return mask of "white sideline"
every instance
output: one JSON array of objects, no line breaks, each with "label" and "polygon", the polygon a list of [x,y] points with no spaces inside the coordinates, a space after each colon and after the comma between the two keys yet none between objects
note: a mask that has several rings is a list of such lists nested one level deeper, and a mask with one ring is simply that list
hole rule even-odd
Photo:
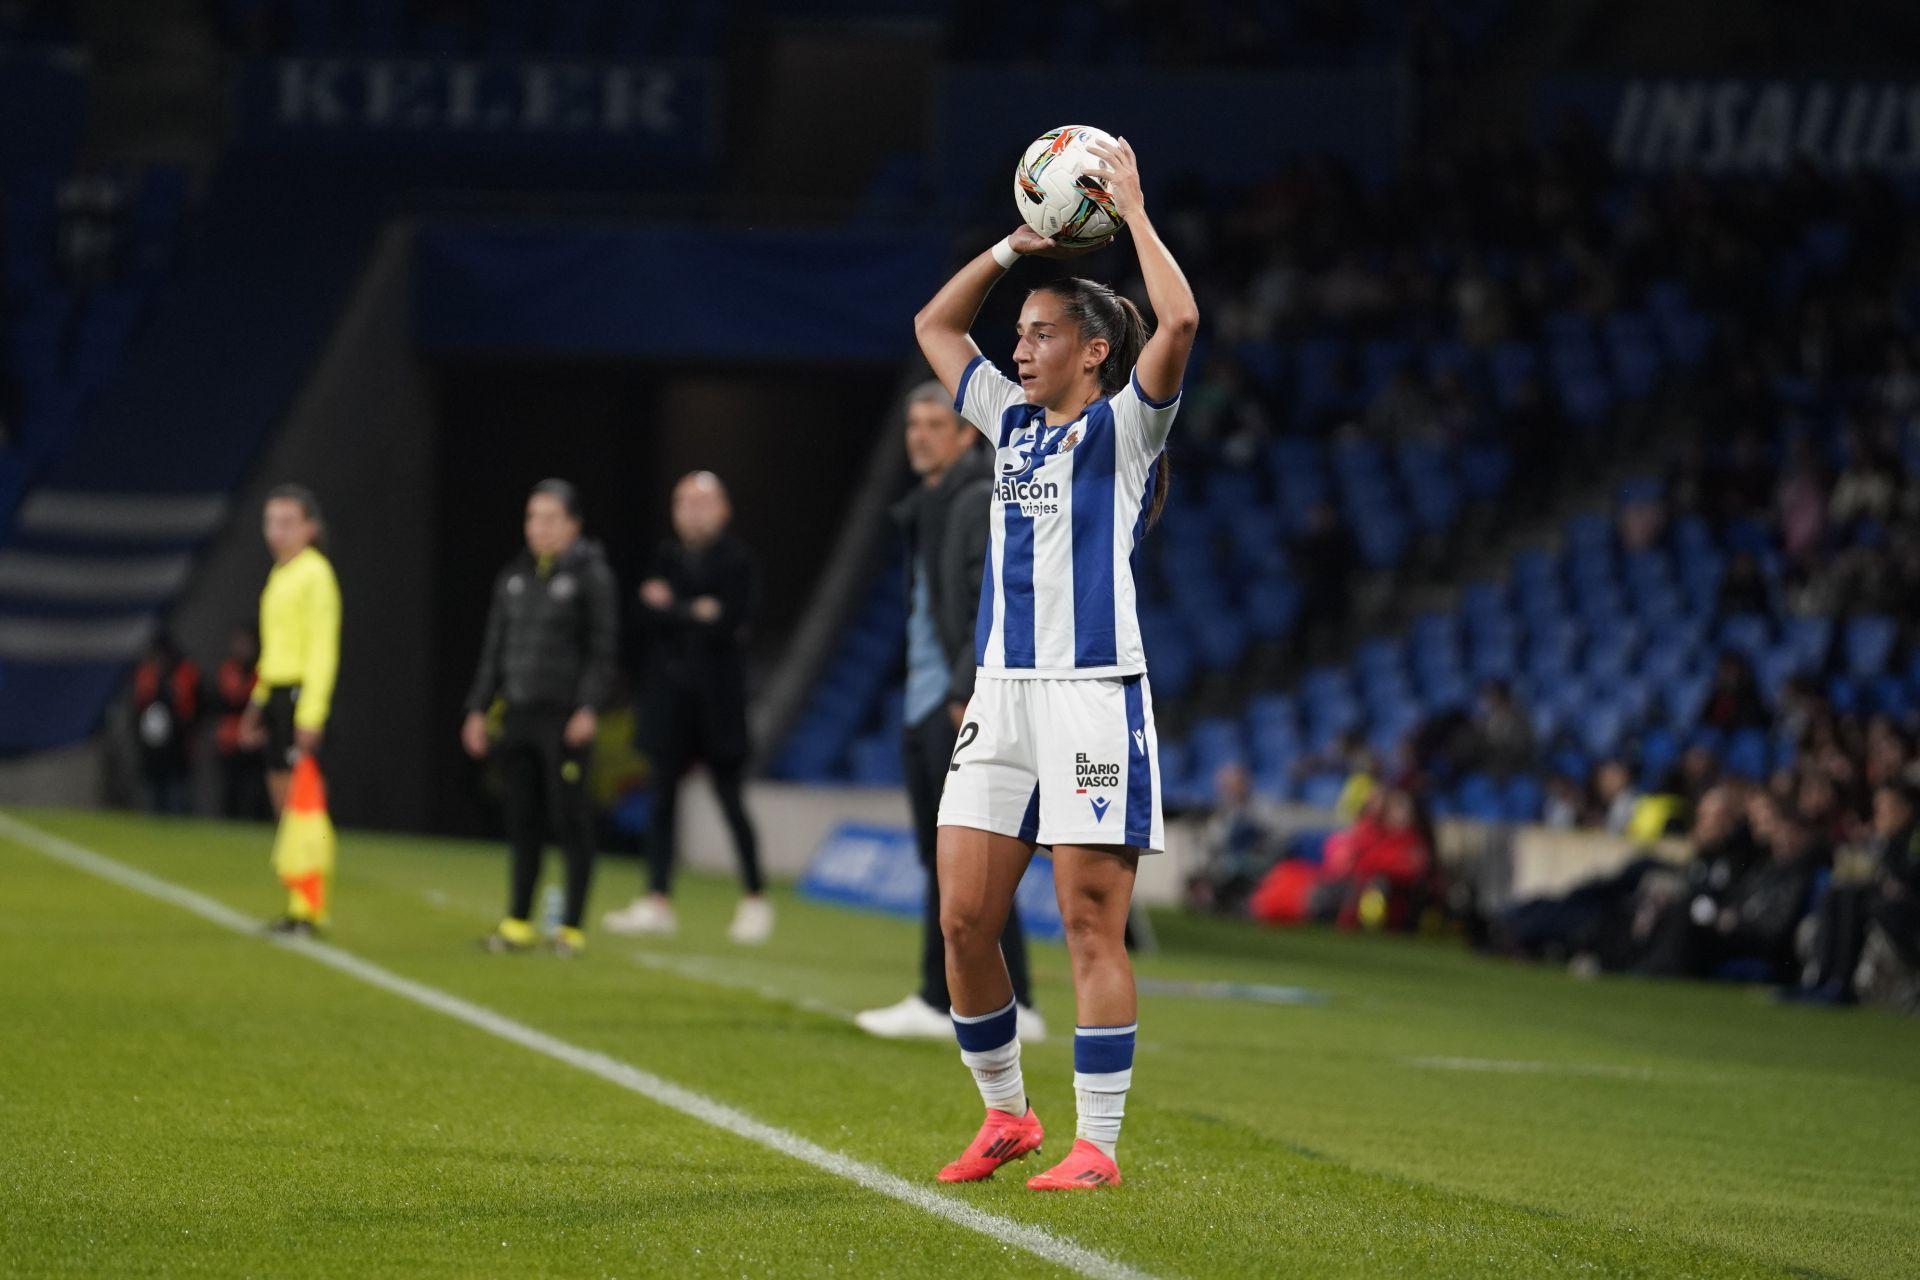
[{"label": "white sideline", "polygon": [[[453,1019],[607,1081],[661,1105],[1070,1270],[1089,1276],[1152,1280],[1146,1273],[1041,1229],[972,1207],[867,1163],[839,1153],[630,1064],[562,1040],[492,1010],[399,975],[330,944],[305,939],[273,937],[274,944]],[[262,938],[258,921],[208,897],[108,857],[0,812],[0,834],[57,862],[182,909],[229,930],[253,938]]]}]

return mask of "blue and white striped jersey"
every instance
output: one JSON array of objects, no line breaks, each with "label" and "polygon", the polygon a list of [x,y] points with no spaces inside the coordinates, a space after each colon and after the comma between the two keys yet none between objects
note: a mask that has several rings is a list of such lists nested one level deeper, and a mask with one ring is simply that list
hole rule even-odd
[{"label": "blue and white striped jersey", "polygon": [[1090,404],[1077,421],[1047,427],[1043,407],[1027,403],[1021,387],[980,356],[962,374],[956,397],[958,412],[987,436],[997,450],[989,551],[976,625],[976,659],[982,673],[1001,677],[1088,678],[1131,675],[1145,671],[1131,560],[1152,495],[1155,465],[1176,414],[1179,395],[1158,403],[1145,399],[1135,375],[1124,390]]}]

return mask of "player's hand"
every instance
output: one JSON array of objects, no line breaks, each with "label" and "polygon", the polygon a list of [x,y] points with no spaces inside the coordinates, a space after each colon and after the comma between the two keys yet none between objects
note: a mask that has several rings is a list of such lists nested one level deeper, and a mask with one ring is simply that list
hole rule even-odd
[{"label": "player's hand", "polygon": [[265,731],[263,711],[258,704],[249,703],[242,715],[238,730],[238,740],[241,747],[249,751],[262,749],[266,744],[267,735]]},{"label": "player's hand", "polygon": [[1122,222],[1144,209],[1144,203],[1137,161],[1131,147],[1123,137],[1118,137],[1113,145],[1097,142],[1090,145],[1089,151],[1107,163],[1111,172],[1101,175],[1114,198],[1115,212]]},{"label": "player's hand", "polygon": [[966,704],[956,701],[947,703],[951,721],[956,732],[962,727],[965,718]]},{"label": "player's hand", "polygon": [[476,760],[485,758],[490,748],[486,717],[481,712],[470,712],[463,721],[461,732],[461,744],[468,755]]},{"label": "player's hand", "polygon": [[703,623],[709,623],[719,620],[723,611],[723,606],[717,598],[709,596],[701,596],[692,601],[689,607],[689,613],[694,619]]},{"label": "player's hand", "polygon": [[674,593],[667,582],[660,578],[651,578],[641,583],[640,596],[643,603],[652,608],[659,610],[670,609],[674,603]]},{"label": "player's hand", "polygon": [[1042,236],[1023,223],[1009,237],[1012,249],[1024,256],[1033,256],[1057,259],[1075,258],[1098,250],[1112,243],[1112,238],[1088,245],[1078,246],[1062,246],[1049,237]]},{"label": "player's hand", "polygon": [[313,755],[319,750],[323,737],[323,731],[319,729],[295,727],[294,736],[294,747],[300,755]]},{"label": "player's hand", "polygon": [[577,749],[591,743],[597,735],[597,714],[593,709],[584,707],[577,710],[568,720],[563,733],[564,740],[569,747]]}]

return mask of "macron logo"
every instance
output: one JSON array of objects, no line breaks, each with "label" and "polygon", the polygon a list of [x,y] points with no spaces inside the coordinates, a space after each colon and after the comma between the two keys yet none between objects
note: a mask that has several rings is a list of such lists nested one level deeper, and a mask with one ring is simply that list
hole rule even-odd
[{"label": "macron logo", "polygon": [[1095,797],[1089,800],[1097,823],[1103,821],[1105,813],[1110,806],[1111,801],[1104,797]]},{"label": "macron logo", "polygon": [[1136,729],[1132,731],[1133,737],[1135,741],[1136,749],[1140,754],[1145,754],[1144,734],[1143,730]]}]

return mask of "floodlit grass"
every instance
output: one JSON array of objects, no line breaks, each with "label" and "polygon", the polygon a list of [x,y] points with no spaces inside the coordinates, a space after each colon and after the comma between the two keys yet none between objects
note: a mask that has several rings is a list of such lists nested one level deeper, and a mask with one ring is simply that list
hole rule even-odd
[{"label": "floodlit grass", "polygon": [[[941,1192],[1158,1275],[1920,1275],[1920,1023],[1874,1012],[1783,1008],[1741,988],[1571,978],[1473,957],[1451,943],[1267,931],[1161,914],[1162,953],[1138,962],[1143,977],[1308,987],[1326,1000],[1296,1007],[1168,994],[1142,997],[1139,1060],[1120,1157],[1127,1184],[1110,1192],[1041,1196],[1023,1188],[1032,1160],[988,1183]],[[66,867],[0,836],[0,1275],[1048,1275],[1058,1267],[256,940]],[[915,926],[780,897],[776,939],[759,951],[726,944],[730,885],[687,876],[677,940],[642,945],[597,934],[589,957],[487,956],[472,946],[500,911],[505,855],[489,846],[345,833],[334,943],[379,965],[685,1085],[832,1149],[924,1183],[972,1136],[980,1104],[951,1044],[869,1040],[839,1012],[898,999],[912,983]],[[264,828],[107,815],[23,812],[15,816],[262,918],[277,909]],[[1040,1004],[1057,1033],[1024,1057],[1050,1164],[1072,1139],[1071,1006],[1063,951],[1036,950]],[[630,864],[603,868],[596,911],[635,889]]]}]

